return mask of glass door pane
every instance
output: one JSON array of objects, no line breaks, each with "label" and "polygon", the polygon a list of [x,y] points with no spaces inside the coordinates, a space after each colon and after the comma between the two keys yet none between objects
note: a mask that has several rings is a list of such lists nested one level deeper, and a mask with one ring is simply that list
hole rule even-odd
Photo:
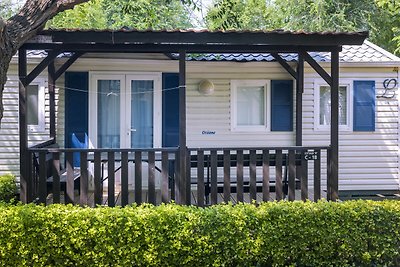
[{"label": "glass door pane", "polygon": [[98,90],[97,95],[97,108],[98,112],[97,121],[97,144],[98,148],[120,148],[120,102],[121,84],[120,80],[98,80],[97,83]]},{"label": "glass door pane", "polygon": [[153,109],[154,105],[154,80],[131,80],[131,143],[131,147],[136,148],[153,148],[154,118],[154,113]]}]

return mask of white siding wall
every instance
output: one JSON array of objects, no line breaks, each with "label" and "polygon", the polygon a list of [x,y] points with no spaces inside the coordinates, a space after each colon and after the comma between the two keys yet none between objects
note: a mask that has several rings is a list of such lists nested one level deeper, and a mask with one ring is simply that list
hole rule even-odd
[{"label": "white siding wall", "polygon": [[[0,175],[11,173],[19,176],[19,137],[18,114],[18,78],[16,73],[10,72],[8,78],[3,94],[4,112],[4,116],[1,121],[0,130]],[[39,76],[40,79],[44,79],[46,84],[45,91],[45,131],[38,131],[34,132],[28,131],[29,139],[29,144],[30,146],[49,139],[49,98],[47,84],[47,78],[43,76]]]},{"label": "white siding wall", "polygon": [[[258,132],[248,133],[231,131],[230,122],[230,80],[251,79],[290,79],[289,75],[276,63],[237,63],[215,62],[187,62],[187,130],[188,146],[192,147],[251,146],[291,146],[295,144],[295,132]],[[340,132],[340,190],[399,190],[399,151],[398,147],[399,133],[399,118],[398,114],[399,106],[397,96],[392,99],[377,99],[376,132]],[[18,173],[18,85],[16,80],[11,79],[7,84],[4,95],[5,107],[5,116],[2,121],[0,133],[0,174],[9,172]],[[140,60],[136,61],[120,59],[104,64],[104,60],[88,59],[80,59],[71,67],[70,71],[89,71],[137,72],[141,71],[178,72],[178,62],[167,60]],[[315,131],[314,126],[314,81],[321,78],[307,67],[305,75],[305,90],[303,98],[303,139],[304,145],[329,145],[329,131]],[[376,81],[377,95],[381,94],[383,89],[382,83],[385,78],[397,78],[397,74],[392,68],[376,67],[363,68],[341,67],[341,78],[356,79],[368,79]],[[62,76],[58,82],[59,89],[57,110],[57,136],[59,144],[63,147],[64,141],[64,81]],[[197,92],[197,85],[203,79],[210,79],[215,85],[215,92],[211,95],[205,96]],[[43,140],[48,134],[48,97],[46,93],[46,132],[42,135],[37,135],[32,139]],[[202,135],[203,130],[215,131],[216,135]]]}]

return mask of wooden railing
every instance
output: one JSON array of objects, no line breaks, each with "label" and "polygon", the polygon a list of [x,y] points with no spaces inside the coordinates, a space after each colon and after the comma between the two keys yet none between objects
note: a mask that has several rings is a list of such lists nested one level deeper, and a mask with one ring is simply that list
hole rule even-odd
[{"label": "wooden railing", "polygon": [[[173,181],[175,176],[176,148],[144,149],[72,149],[50,148],[30,148],[29,153],[33,163],[32,178],[34,187],[32,199],[39,203],[72,203],[92,206],[105,204],[111,206],[118,204],[124,206],[131,203],[139,203],[146,202],[157,204],[156,197],[156,172],[160,177],[160,182],[161,202],[169,202],[174,198]],[[79,156],[80,167],[74,167],[74,159]],[[135,177],[129,185],[129,176]],[[146,176],[146,186],[143,186],[144,176]],[[108,186],[106,191],[103,187],[106,182]],[[133,198],[129,192],[133,190]],[[147,165],[147,171],[142,165]],[[117,183],[120,188],[116,189]]]},{"label": "wooden railing", "polygon": [[[91,206],[100,205],[112,206],[148,202],[154,204],[175,200],[186,199],[182,204],[192,204],[200,206],[212,205],[223,202],[243,202],[279,200],[311,199],[315,201],[324,197],[329,198],[330,186],[328,170],[321,176],[321,157],[324,163],[329,159],[330,147],[287,147],[255,148],[188,148],[187,153],[187,173],[180,176],[179,167],[179,148],[133,149],[66,149],[54,147],[49,147],[33,147],[29,149],[32,166],[31,170],[32,200],[41,203],[72,203]],[[79,168],[73,165],[79,156]],[[312,188],[308,185],[312,180]]]},{"label": "wooden railing", "polygon": [[[329,198],[330,186],[328,169],[325,173],[325,177],[321,177],[321,158],[328,160],[330,151],[329,147],[273,147],[269,148],[205,148],[189,149],[191,171],[190,174],[191,184],[197,184],[197,205],[216,204],[222,202],[234,201],[242,202],[279,200],[286,199],[291,200],[299,199],[304,200],[308,199],[316,201],[322,197]],[[322,194],[321,180],[325,181],[326,190]],[[309,180],[313,181],[312,192],[309,192]]]}]

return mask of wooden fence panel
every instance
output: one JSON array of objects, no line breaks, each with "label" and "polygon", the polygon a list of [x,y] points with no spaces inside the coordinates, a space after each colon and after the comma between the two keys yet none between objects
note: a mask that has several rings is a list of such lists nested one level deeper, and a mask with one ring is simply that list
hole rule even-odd
[{"label": "wooden fence panel", "polygon": [[277,151],[276,149],[276,156],[275,160],[276,168],[276,180],[275,184],[276,196],[276,200],[282,200],[283,198],[283,193],[282,188],[283,190],[282,181],[282,161],[283,157],[282,154],[282,150],[278,149]]},{"label": "wooden fence panel", "polygon": [[242,202],[244,201],[244,197],[243,192],[244,194],[243,182],[244,172],[243,174],[244,160],[243,150],[237,150],[237,192],[237,200],[238,202]]},{"label": "wooden fence panel", "polygon": [[148,154],[148,202],[154,205],[156,204],[155,182],[155,152],[153,151],[149,151]]},{"label": "wooden fence panel", "polygon": [[[124,206],[128,205],[129,204],[129,200],[128,181],[129,176],[128,161],[128,152],[124,151],[122,152],[121,153],[121,205]],[[138,163],[136,162],[135,162],[136,164]]]},{"label": "wooden fence panel", "polygon": [[107,168],[108,166],[108,171],[107,175],[108,179],[108,206],[113,207],[115,206],[115,153],[113,152],[108,152],[107,155],[107,159],[108,163]]},{"label": "wooden fence panel", "polygon": [[161,154],[162,159],[161,168],[161,200],[163,203],[167,203],[170,201],[169,194],[169,169],[168,152],[166,151],[162,151],[162,156]]},{"label": "wooden fence panel", "polygon": [[197,153],[197,200],[197,205],[201,207],[205,206],[204,205],[205,189],[205,185],[204,166],[204,151],[200,150]]},{"label": "wooden fence panel", "polygon": [[231,188],[230,187],[230,169],[231,161],[230,150],[224,150],[223,154],[224,182],[223,192],[224,194],[224,202],[226,202],[226,203],[230,201]]},{"label": "wooden fence panel", "polygon": [[73,157],[73,153],[71,152],[67,152],[65,153],[66,163],[66,172],[67,170],[66,176],[67,174],[66,181],[66,190],[65,201],[67,204],[70,203],[74,203],[74,183],[75,183],[74,179],[75,173],[74,175]]},{"label": "wooden fence panel", "polygon": [[102,191],[103,187],[102,186],[101,167],[101,152],[96,151],[95,153],[94,151],[94,204],[97,205],[101,205],[102,203]]},{"label": "wooden fence panel", "polygon": [[81,170],[80,189],[80,205],[84,206],[88,205],[89,195],[88,190],[89,192],[88,182],[89,176],[88,169],[87,152],[80,152],[80,166]]}]

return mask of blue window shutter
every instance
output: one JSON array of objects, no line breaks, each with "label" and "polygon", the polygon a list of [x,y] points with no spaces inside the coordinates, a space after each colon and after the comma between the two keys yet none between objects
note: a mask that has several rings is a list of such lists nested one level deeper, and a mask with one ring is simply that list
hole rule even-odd
[{"label": "blue window shutter", "polygon": [[179,144],[179,73],[162,73],[162,86],[163,90],[162,95],[162,147],[177,147]]},{"label": "blue window shutter", "polygon": [[[72,134],[74,133],[81,142],[85,142],[85,134],[88,135],[88,72],[66,72],[65,75],[65,141],[65,147],[69,148],[73,147],[72,140]],[[74,89],[79,89],[77,90],[69,90],[69,88]]]},{"label": "blue window shutter", "polygon": [[353,131],[375,131],[375,81],[354,81],[354,85],[353,92],[354,96],[353,107]]},{"label": "blue window shutter", "polygon": [[271,83],[271,131],[293,131],[293,80],[272,80]]}]

